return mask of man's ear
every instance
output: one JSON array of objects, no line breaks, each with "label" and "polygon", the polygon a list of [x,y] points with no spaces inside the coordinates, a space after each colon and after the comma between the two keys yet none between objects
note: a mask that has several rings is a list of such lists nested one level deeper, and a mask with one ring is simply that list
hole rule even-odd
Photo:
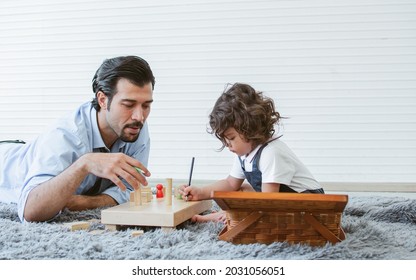
[{"label": "man's ear", "polygon": [[101,91],[100,90],[97,94],[97,101],[100,106],[100,108],[106,110],[104,109],[108,109],[107,108],[108,97]]}]

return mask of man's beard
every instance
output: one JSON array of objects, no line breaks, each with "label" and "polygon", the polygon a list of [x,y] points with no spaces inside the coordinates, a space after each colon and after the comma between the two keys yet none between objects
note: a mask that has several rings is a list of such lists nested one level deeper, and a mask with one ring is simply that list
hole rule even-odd
[{"label": "man's beard", "polygon": [[[123,127],[120,137],[120,139],[124,142],[135,142],[138,138],[140,134],[141,130],[143,126],[143,123],[139,122],[134,122]],[[137,134],[133,136],[133,135],[130,134],[125,132],[125,129],[130,127],[133,128],[138,128],[139,130]]]}]

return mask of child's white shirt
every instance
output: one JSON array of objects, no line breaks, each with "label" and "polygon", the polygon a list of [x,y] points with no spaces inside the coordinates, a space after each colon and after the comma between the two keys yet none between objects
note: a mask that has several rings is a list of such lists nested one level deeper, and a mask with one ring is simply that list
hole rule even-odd
[{"label": "child's white shirt", "polygon": [[[262,151],[258,165],[259,170],[262,172],[262,183],[278,183],[286,185],[297,192],[302,192],[306,190],[312,190],[322,188],[314,178],[310,171],[306,167],[286,144],[280,140],[276,139],[268,144]],[[234,161],[230,174],[230,176],[240,179],[246,179],[237,155]],[[249,155],[240,157],[244,163],[244,167],[247,172],[252,171],[253,162],[253,158],[261,146],[260,144]]]}]

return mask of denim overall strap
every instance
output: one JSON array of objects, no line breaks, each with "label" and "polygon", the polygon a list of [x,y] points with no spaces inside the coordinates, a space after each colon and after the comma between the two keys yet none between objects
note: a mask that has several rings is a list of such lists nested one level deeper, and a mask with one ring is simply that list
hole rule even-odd
[{"label": "denim overall strap", "polygon": [[262,147],[261,147],[253,158],[254,160],[251,172],[246,171],[244,167],[244,160],[243,162],[239,156],[239,158],[241,165],[243,171],[247,180],[254,189],[257,192],[261,192],[262,178],[262,174],[260,170],[258,168],[257,161],[256,159],[260,153],[262,149]]},{"label": "denim overall strap", "polygon": [[258,163],[260,158],[260,156],[263,150],[270,142],[275,140],[279,138],[276,138],[262,145],[256,153],[251,161],[253,162],[252,168],[251,172],[246,171],[244,166],[244,162],[239,156],[240,163],[243,171],[247,180],[251,185],[256,192],[261,192],[262,182],[262,173],[259,169],[258,167]]}]

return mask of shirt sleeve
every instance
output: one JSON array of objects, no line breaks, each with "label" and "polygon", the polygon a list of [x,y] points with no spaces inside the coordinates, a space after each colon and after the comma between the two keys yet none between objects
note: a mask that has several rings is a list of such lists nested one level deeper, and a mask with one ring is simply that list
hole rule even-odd
[{"label": "shirt sleeve", "polygon": [[[130,197],[130,192],[131,194],[132,190],[128,188],[127,189],[126,191],[122,191],[118,186],[114,185],[101,192],[104,194],[111,196],[118,204],[126,203],[125,202],[129,201]],[[126,186],[130,186],[130,185],[123,180],[123,181]]]},{"label": "shirt sleeve", "polygon": [[241,164],[239,158],[236,156],[234,159],[233,165],[232,167],[229,175],[235,178],[240,179],[245,179],[245,175],[241,167]]},{"label": "shirt sleeve", "polygon": [[43,183],[60,174],[86,151],[85,147],[81,141],[77,138],[75,133],[68,133],[61,129],[53,129],[44,133],[33,142],[27,155],[30,159],[31,164],[24,180],[22,190],[18,202],[18,212],[19,218],[23,221],[24,210],[28,195],[34,188]]},{"label": "shirt sleeve", "polygon": [[273,146],[269,145],[264,148],[264,149],[260,158],[259,168],[262,173],[262,183],[278,183],[288,185],[290,185],[295,173],[295,167],[291,158],[288,154],[284,153],[282,149],[277,148],[273,148]]}]

